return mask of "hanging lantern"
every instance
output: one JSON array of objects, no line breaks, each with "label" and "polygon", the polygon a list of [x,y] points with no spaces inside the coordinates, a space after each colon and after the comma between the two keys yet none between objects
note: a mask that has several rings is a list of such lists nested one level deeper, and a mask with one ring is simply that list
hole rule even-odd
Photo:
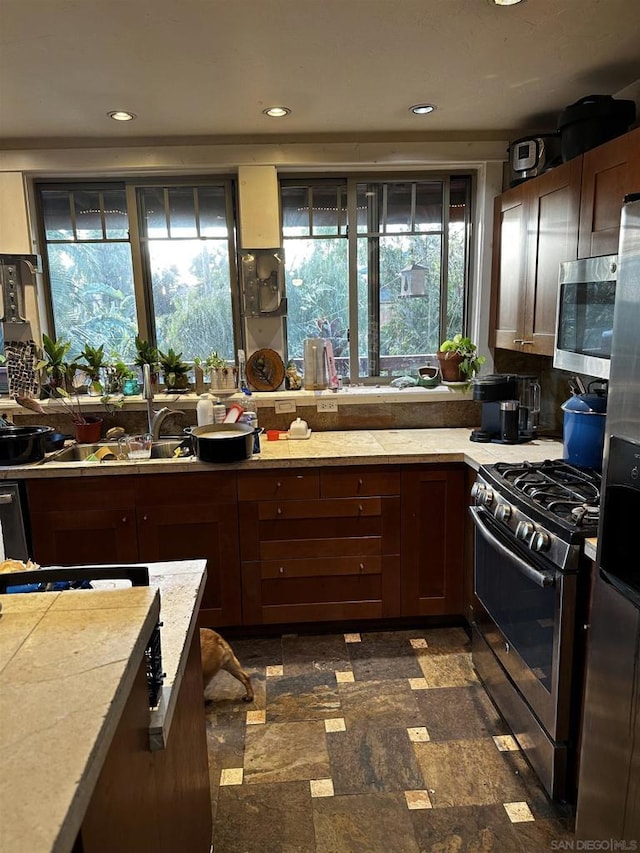
[{"label": "hanging lantern", "polygon": [[419,264],[413,263],[400,271],[401,285],[400,297],[420,297],[426,295],[425,281],[427,269]]}]

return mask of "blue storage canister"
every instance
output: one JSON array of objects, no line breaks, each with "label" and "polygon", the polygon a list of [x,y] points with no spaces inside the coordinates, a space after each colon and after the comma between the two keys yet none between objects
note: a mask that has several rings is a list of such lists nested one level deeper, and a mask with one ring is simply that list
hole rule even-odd
[{"label": "blue storage canister", "polygon": [[572,397],[561,405],[564,412],[563,435],[563,459],[568,462],[579,467],[590,468],[600,471],[602,467],[606,414],[606,397],[595,394],[580,394]]}]

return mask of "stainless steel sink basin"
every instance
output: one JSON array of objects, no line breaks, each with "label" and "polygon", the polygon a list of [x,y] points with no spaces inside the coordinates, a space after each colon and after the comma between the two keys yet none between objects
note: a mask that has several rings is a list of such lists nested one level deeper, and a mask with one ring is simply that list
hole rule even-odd
[{"label": "stainless steel sink basin", "polygon": [[[59,451],[51,456],[47,461],[58,463],[81,462],[85,461],[94,454],[98,455],[98,461],[104,462],[115,461],[126,461],[126,456],[121,455],[121,449],[116,442],[102,442],[94,444],[75,444]],[[176,438],[160,439],[153,443],[151,451],[151,460],[166,459],[172,459],[175,450],[182,443],[183,439]],[[147,460],[135,460],[138,462]]]}]

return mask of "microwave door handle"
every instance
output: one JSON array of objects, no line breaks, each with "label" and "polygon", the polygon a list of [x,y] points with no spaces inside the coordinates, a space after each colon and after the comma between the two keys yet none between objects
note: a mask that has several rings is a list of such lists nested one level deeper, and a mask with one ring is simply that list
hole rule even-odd
[{"label": "microwave door handle", "polygon": [[469,509],[478,532],[488,544],[516,566],[515,567],[530,580],[540,587],[550,587],[555,585],[555,573],[551,571],[541,571],[537,569],[524,560],[516,553],[505,545],[491,533],[483,521],[482,516],[482,510],[472,505]]}]

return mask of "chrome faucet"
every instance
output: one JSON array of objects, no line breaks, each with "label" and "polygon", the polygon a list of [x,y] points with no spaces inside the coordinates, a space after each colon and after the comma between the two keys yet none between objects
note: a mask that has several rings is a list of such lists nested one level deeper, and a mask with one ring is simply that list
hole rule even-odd
[{"label": "chrome faucet", "polygon": [[154,396],[151,379],[150,364],[143,364],[143,391],[142,396],[147,401],[148,431],[151,435],[153,441],[158,441],[162,425],[165,419],[172,414],[183,414],[182,410],[173,410],[168,407],[164,407],[159,410],[154,411],[152,405]]}]

